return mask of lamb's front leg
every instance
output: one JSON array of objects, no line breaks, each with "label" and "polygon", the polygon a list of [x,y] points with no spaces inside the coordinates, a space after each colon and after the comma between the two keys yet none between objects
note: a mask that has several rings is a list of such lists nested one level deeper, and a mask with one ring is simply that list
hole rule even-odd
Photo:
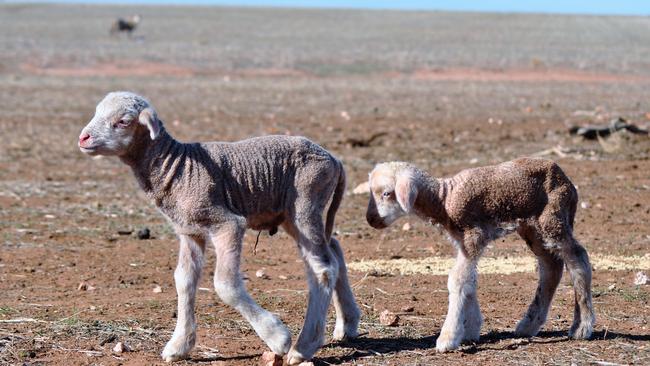
[{"label": "lamb's front leg", "polygon": [[170,362],[185,358],[194,346],[196,339],[196,326],[194,309],[196,290],[198,285],[202,264],[205,242],[204,238],[196,236],[180,235],[180,246],[178,262],[174,275],[175,282],[178,298],[177,321],[175,329],[172,337],[166,345],[161,355],[164,361]]},{"label": "lamb's front leg", "polygon": [[[465,337],[465,315],[472,316],[477,314],[465,314],[468,301],[476,301],[476,282],[477,284],[476,260],[471,260],[465,257],[461,250],[458,250],[456,261],[451,271],[448,279],[449,301],[448,313],[439,336],[436,342],[436,348],[438,352],[444,352],[458,348]],[[474,322],[477,319],[469,319]]]},{"label": "lamb's front leg", "polygon": [[260,307],[248,294],[241,278],[240,269],[240,261],[243,235],[245,230],[244,224],[234,221],[223,225],[210,235],[214,245],[217,258],[216,269],[214,275],[214,283],[216,292],[223,302],[235,308],[251,325],[260,338],[264,341],[273,352],[281,356],[287,353],[291,345],[291,335],[288,329],[276,316]]}]

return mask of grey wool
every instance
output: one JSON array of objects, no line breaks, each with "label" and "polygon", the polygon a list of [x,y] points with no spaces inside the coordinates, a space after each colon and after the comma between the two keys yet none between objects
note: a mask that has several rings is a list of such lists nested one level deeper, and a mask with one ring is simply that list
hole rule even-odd
[{"label": "grey wool", "polygon": [[[214,281],[216,292],[223,301],[238,310],[274,353],[287,356],[287,363],[294,364],[310,359],[323,343],[326,312],[332,297],[337,314],[334,338],[356,337],[360,314],[348,283],[342,249],[332,234],[335,216],[345,190],[345,173],[341,162],[320,146],[304,137],[276,136],[257,137],[237,142],[182,143],[174,139],[165,129],[155,110],[145,98],[129,92],[112,92],[97,105],[95,116],[83,130],[79,139],[79,148],[87,154],[116,155],[131,168],[141,188],[173,225],[180,240],[179,262],[174,276],[178,295],[178,318],[175,332],[162,353],[163,360],[170,361],[185,358],[195,344],[196,324],[194,317],[194,301],[206,243],[214,244],[217,260]],[[293,348],[289,331],[276,316],[261,308],[246,292],[239,270],[243,235],[246,229],[276,231],[281,226],[297,243],[305,263],[310,292],[304,325]]]}]

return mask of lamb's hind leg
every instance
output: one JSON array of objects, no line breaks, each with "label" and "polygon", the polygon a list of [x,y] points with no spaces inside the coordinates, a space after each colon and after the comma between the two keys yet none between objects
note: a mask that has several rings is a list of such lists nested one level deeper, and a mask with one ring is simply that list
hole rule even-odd
[{"label": "lamb's hind leg", "polygon": [[595,321],[595,316],[593,311],[591,291],[591,267],[586,250],[573,238],[571,234],[567,234],[567,239],[565,244],[562,249],[562,255],[565,261],[573,283],[575,297],[574,314],[574,320],[569,332],[569,336],[575,339],[587,339],[591,337]]},{"label": "lamb's hind leg", "polygon": [[185,358],[194,346],[196,338],[196,326],[194,309],[196,290],[199,281],[205,244],[204,238],[197,236],[179,235],[180,239],[180,247],[178,261],[174,276],[178,299],[177,320],[176,326],[171,339],[167,343],[161,355],[164,361],[170,362]]},{"label": "lamb's hind leg", "polygon": [[288,364],[293,365],[312,358],[315,353],[323,343],[327,310],[329,306],[337,279],[339,266],[337,258],[325,240],[321,215],[313,212],[299,215],[295,223],[285,223],[285,229],[297,240],[305,265],[309,288],[308,304],[303,327],[287,358]]},{"label": "lamb's hind leg", "polygon": [[244,223],[233,222],[224,225],[210,235],[215,248],[217,260],[214,278],[215,290],[223,302],[235,308],[251,325],[260,338],[264,341],[273,352],[282,356],[288,352],[291,344],[291,334],[283,323],[274,315],[260,307],[250,296],[246,290],[240,274],[240,260],[243,236],[245,229]]},{"label": "lamb's hind leg", "polygon": [[358,334],[358,326],[361,314],[358,308],[347,278],[347,272],[343,252],[337,239],[331,238],[330,244],[332,251],[336,257],[338,262],[338,274],[333,297],[333,302],[336,312],[336,323],[333,335],[333,340],[341,340],[349,338],[355,338]]},{"label": "lamb's hind leg", "polygon": [[537,334],[545,322],[552,299],[562,276],[563,268],[563,260],[544,247],[542,238],[534,226],[523,223],[517,229],[518,233],[524,240],[537,257],[538,261],[539,283],[533,300],[529,306],[527,312],[517,325],[515,332],[516,336],[531,337]]}]

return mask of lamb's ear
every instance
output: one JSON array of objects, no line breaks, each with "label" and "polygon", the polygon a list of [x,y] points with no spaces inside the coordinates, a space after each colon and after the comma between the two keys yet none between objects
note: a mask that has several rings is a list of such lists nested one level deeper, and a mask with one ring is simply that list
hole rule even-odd
[{"label": "lamb's ear", "polygon": [[414,204],[417,197],[418,192],[417,183],[411,173],[407,171],[405,171],[398,174],[396,179],[395,190],[396,198],[401,207],[403,211],[409,214],[412,213]]},{"label": "lamb's ear", "polygon": [[155,140],[159,134],[161,129],[161,122],[158,120],[156,112],[153,108],[147,107],[140,112],[138,119],[139,123],[144,124],[149,130],[151,139]]}]

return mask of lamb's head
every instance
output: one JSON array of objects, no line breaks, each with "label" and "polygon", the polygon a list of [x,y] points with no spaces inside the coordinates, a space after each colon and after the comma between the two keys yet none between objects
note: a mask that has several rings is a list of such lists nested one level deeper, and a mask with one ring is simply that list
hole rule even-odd
[{"label": "lamb's head", "polygon": [[415,184],[415,169],[412,165],[401,162],[390,162],[386,163],[378,164],[369,175],[370,198],[366,216],[368,222],[372,227],[380,229],[390,225],[399,218],[408,214],[412,213],[415,200],[417,196],[417,184]]},{"label": "lamb's head", "polygon": [[145,98],[130,92],[111,92],[96,107],[95,115],[83,130],[80,135],[78,144],[81,151],[90,155],[114,155],[121,156],[127,153],[133,142],[145,138],[156,139],[162,128],[162,124],[158,118],[154,109]]}]

